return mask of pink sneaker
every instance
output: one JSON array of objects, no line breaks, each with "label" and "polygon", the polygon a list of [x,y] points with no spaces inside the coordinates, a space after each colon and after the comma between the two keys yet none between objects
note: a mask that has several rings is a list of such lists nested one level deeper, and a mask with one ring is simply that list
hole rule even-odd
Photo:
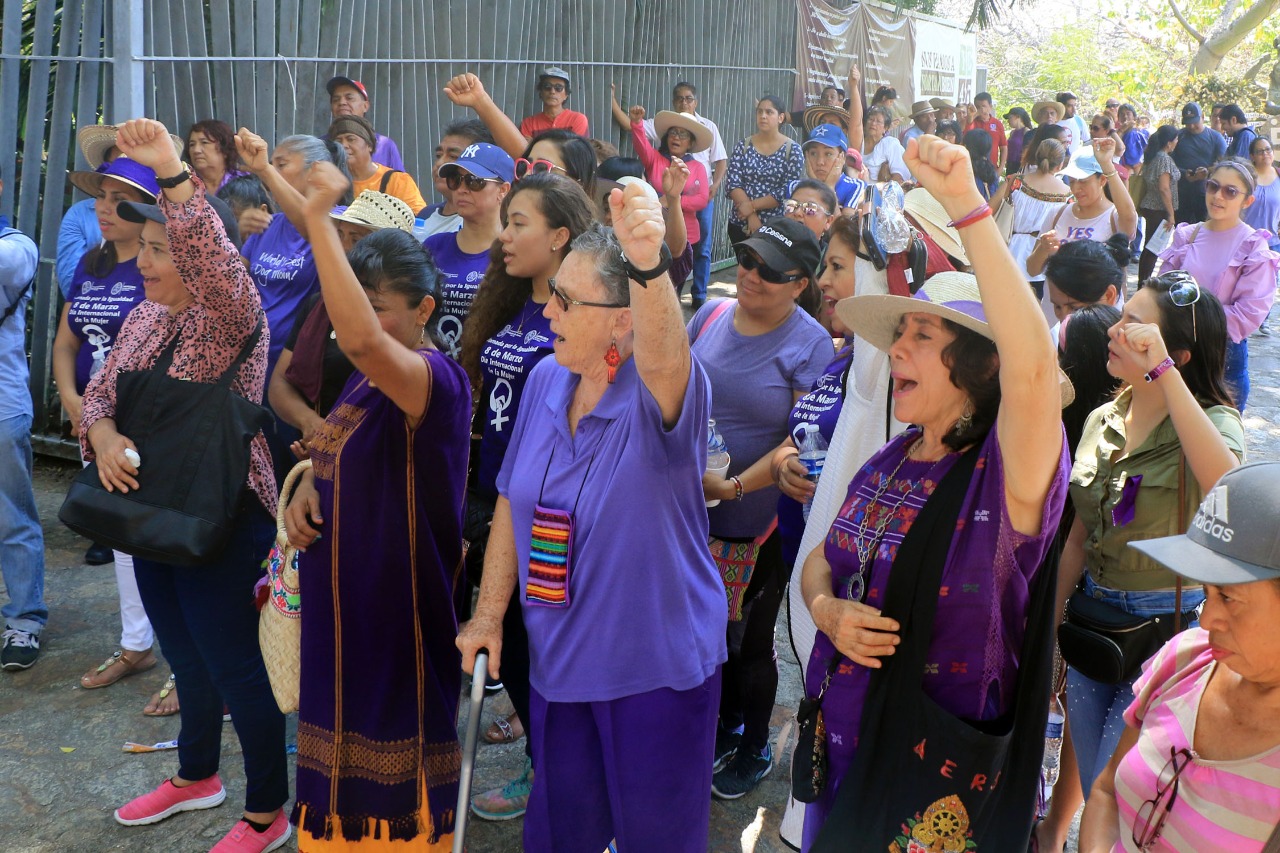
[{"label": "pink sneaker", "polygon": [[115,811],[115,819],[123,825],[132,826],[156,823],[182,811],[205,809],[218,806],[225,800],[226,794],[219,777],[216,773],[207,779],[179,788],[168,779],[152,792],[141,796]]},{"label": "pink sneaker", "polygon": [[265,853],[282,847],[290,837],[292,829],[283,809],[265,832],[258,832],[243,819],[239,821],[231,831],[211,849],[210,853]]}]

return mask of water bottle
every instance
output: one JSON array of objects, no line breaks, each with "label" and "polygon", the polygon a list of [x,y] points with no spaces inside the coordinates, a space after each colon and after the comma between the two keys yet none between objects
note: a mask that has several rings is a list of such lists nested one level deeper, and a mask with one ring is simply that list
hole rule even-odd
[{"label": "water bottle", "polygon": [[[707,471],[716,473],[722,477],[726,475],[730,461],[730,457],[723,437],[716,428],[714,419],[708,421],[707,439],[708,444]],[[705,502],[708,508],[719,505],[719,500]]]},{"label": "water bottle", "polygon": [[1059,778],[1060,764],[1065,718],[1065,712],[1058,696],[1054,694],[1051,698],[1046,729],[1044,754],[1042,764],[1042,775],[1045,787],[1050,793]]},{"label": "water bottle", "polygon": [[424,218],[415,218],[415,222],[413,228],[414,237],[420,242],[424,242],[428,235],[427,228],[427,224],[428,220]]},{"label": "water bottle", "polygon": [[[812,423],[802,425],[803,434],[798,444],[799,454],[799,460],[806,470],[806,478],[816,485],[821,475],[828,449],[828,443],[823,437],[817,425]],[[812,499],[803,503],[802,512],[804,520],[808,522]]]}]

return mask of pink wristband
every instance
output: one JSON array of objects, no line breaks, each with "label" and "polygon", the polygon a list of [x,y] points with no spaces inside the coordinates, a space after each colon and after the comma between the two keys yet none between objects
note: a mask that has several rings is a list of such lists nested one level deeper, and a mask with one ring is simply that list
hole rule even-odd
[{"label": "pink wristband", "polygon": [[1175,362],[1169,357],[1168,356],[1143,376],[1145,381],[1149,383],[1156,380],[1170,369],[1175,367]]},{"label": "pink wristband", "polygon": [[951,221],[947,225],[958,230],[968,226],[984,218],[992,215],[992,210],[987,202],[984,203],[959,219]]}]

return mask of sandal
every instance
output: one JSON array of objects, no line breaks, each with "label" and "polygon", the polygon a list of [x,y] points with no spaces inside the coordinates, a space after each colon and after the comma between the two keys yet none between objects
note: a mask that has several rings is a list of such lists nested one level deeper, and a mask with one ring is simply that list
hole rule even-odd
[{"label": "sandal", "polygon": [[485,742],[496,745],[513,743],[525,736],[525,731],[518,715],[514,712],[508,716],[496,718],[483,735]]},{"label": "sandal", "polygon": [[174,676],[170,674],[161,689],[152,696],[142,713],[147,716],[158,717],[177,715],[180,711]]},{"label": "sandal", "polygon": [[[157,659],[151,650],[139,651],[119,649],[100,665],[81,676],[79,685],[86,689],[95,689],[107,687],[125,677],[149,670],[157,665]],[[129,657],[125,655],[131,655],[136,657]]]}]

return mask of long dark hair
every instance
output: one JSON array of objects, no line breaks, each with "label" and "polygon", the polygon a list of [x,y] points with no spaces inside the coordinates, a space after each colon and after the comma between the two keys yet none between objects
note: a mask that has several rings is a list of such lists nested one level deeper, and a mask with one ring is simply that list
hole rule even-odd
[{"label": "long dark hair", "polygon": [[1152,133],[1145,150],[1143,160],[1144,164],[1149,164],[1155,159],[1156,155],[1164,151],[1168,144],[1178,137],[1178,130],[1172,125],[1165,124],[1159,127]]},{"label": "long dark hair", "polygon": [[[111,241],[104,240],[86,252],[83,257],[84,271],[95,278],[102,278],[112,273],[116,266],[120,263],[115,243]],[[128,190],[137,194],[137,200],[146,203],[153,203],[154,199],[151,195],[129,185]]]},{"label": "long dark hair", "polygon": [[183,160],[190,162],[190,137],[196,132],[201,132],[210,138],[217,146],[224,160],[225,171],[230,172],[237,170],[241,167],[239,155],[234,142],[235,135],[233,129],[225,122],[215,119],[209,119],[195,122],[188,131],[184,140]]},{"label": "long dark hair", "polygon": [[990,160],[993,143],[990,133],[983,129],[975,128],[965,132],[962,138],[962,143],[969,153],[974,174],[982,184],[989,185],[997,182],[999,178],[998,172]]},{"label": "long dark hair", "polygon": [[1097,303],[1105,294],[1108,286],[1114,286],[1119,294],[1125,283],[1125,270],[1129,257],[1129,241],[1124,233],[1116,233],[1103,243],[1092,240],[1077,240],[1062,244],[1058,252],[1051,256],[1045,264],[1045,276],[1056,287],[1075,301],[1083,303]]},{"label": "long dark hair", "polygon": [[[475,389],[480,389],[482,382],[480,358],[484,345],[518,314],[532,293],[532,279],[512,276],[508,273],[503,259],[504,251],[500,241],[496,241],[490,251],[488,267],[463,326],[460,363],[467,372]],[[552,229],[567,228],[570,242],[588,229],[595,218],[595,207],[579,184],[561,175],[546,172],[529,174],[514,185],[502,203],[501,218],[505,227],[511,200],[523,192],[537,192],[539,211]],[[565,255],[570,250],[567,243],[561,250]]]},{"label": "long dark hair", "polygon": [[1142,281],[1138,289],[1151,291],[1158,308],[1160,333],[1170,355],[1180,351],[1188,352],[1189,360],[1177,366],[1187,386],[1203,407],[1216,405],[1235,406],[1223,379],[1228,338],[1225,313],[1219,300],[1205,288],[1201,288],[1199,298],[1193,305],[1181,307],[1174,304],[1168,292],[1178,280],[1168,273]]},{"label": "long dark hair", "polygon": [[994,425],[998,411],[1001,397],[997,351],[994,341],[943,317],[943,326],[955,333],[956,338],[942,350],[942,362],[949,368],[951,382],[966,393],[974,409],[967,425],[963,426],[958,422],[943,436],[942,441],[950,450],[957,451],[983,439]]},{"label": "long dark hair", "polygon": [[557,128],[542,132],[532,138],[522,155],[527,160],[534,146],[541,141],[549,141],[555,143],[564,161],[566,174],[578,183],[586,191],[590,192],[593,188],[597,159],[595,150],[585,138],[569,130]]},{"label": "long dark hair", "polygon": [[1073,456],[1082,434],[1085,422],[1091,412],[1112,397],[1122,382],[1107,371],[1109,331],[1121,317],[1121,312],[1113,306],[1096,303],[1078,308],[1065,323],[1062,345],[1058,352],[1059,364],[1071,381],[1075,391],[1075,399],[1062,413],[1069,449]]}]

